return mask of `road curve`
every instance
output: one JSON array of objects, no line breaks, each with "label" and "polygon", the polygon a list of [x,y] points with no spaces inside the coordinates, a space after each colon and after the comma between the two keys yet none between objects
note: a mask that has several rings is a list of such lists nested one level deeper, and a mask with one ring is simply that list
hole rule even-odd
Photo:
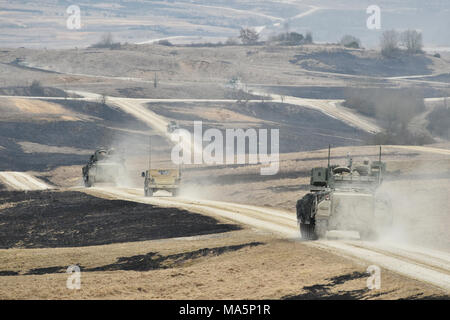
[{"label": "road curve", "polygon": [[342,107],[341,104],[344,100],[332,99],[309,99],[283,95],[284,96],[268,93],[269,92],[252,91],[253,94],[264,96],[269,96],[273,101],[295,105],[312,109],[319,111],[330,117],[337,119],[351,126],[370,133],[377,133],[382,131],[383,129],[376,124],[375,120],[361,115],[347,108]]},{"label": "road curve", "polygon": [[[450,253],[411,246],[398,244],[361,241],[342,241],[320,240],[309,242],[303,242],[307,245],[349,258],[378,266],[395,272],[436,286],[450,293]],[[217,201],[192,199],[177,197],[143,197],[143,191],[139,189],[97,188],[79,190],[95,196],[126,200],[166,207],[174,207],[221,218],[259,229],[275,233],[284,238],[293,239],[299,239],[300,234],[294,213],[283,210]]]},{"label": "road curve", "polygon": [[377,133],[382,131],[383,129],[376,124],[374,120],[363,116],[340,105],[344,100],[341,100],[309,99],[299,98],[288,96],[283,98],[286,103],[312,108],[318,110],[329,116],[339,120],[349,125],[370,133]]}]

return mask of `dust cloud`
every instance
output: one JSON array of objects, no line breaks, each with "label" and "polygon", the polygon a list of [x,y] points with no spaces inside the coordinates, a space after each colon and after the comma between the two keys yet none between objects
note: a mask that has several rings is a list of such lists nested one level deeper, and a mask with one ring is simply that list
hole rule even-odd
[{"label": "dust cloud", "polygon": [[450,251],[450,236],[449,232],[450,224],[450,172],[442,170],[438,166],[433,173],[432,166],[417,165],[409,168],[410,173],[395,179],[388,180],[380,187],[379,191],[389,195],[391,199],[392,207],[392,226],[380,235],[379,241],[390,243],[399,243],[417,245],[441,250]]},{"label": "dust cloud", "polygon": [[175,167],[170,158],[170,152],[173,145],[163,137],[155,134],[149,131],[148,135],[143,134],[137,135],[126,135],[114,138],[108,148],[114,148],[115,152],[113,159],[124,164],[125,169],[119,176],[117,183],[119,187],[143,188],[143,180],[140,174],[151,167],[154,168],[170,168]]}]

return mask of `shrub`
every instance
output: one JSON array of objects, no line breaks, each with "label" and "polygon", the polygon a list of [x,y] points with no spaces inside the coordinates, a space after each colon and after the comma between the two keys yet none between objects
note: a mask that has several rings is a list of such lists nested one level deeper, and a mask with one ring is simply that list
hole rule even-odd
[{"label": "shrub", "polygon": [[428,134],[424,132],[416,133],[412,133],[407,130],[397,131],[397,132],[386,130],[386,131],[378,133],[368,139],[368,144],[384,145],[388,144],[401,145],[421,145],[433,143],[434,139]]},{"label": "shrub", "polygon": [[373,117],[386,122],[391,126],[396,125],[406,126],[412,118],[425,110],[423,97],[417,90],[405,89],[384,89],[373,88],[369,89],[348,89],[345,94],[346,99],[343,105],[350,108],[354,109],[360,113],[370,117]]},{"label": "shrub", "polygon": [[411,132],[408,126],[413,118],[425,111],[425,107],[423,97],[419,92],[408,89],[375,89],[349,89],[346,93],[346,99],[343,105],[369,117],[376,118],[386,129],[386,131],[375,135],[370,142],[374,143],[409,144],[423,144],[432,142],[432,137],[425,132]]},{"label": "shrub", "polygon": [[160,40],[156,43],[159,45],[168,46],[173,46],[173,45],[170,41],[166,40]]},{"label": "shrub", "polygon": [[231,46],[236,45],[238,45],[238,43],[237,39],[230,37],[228,38],[227,39],[225,43],[225,45]]},{"label": "shrub", "polygon": [[253,29],[249,28],[241,28],[240,30],[240,34],[239,38],[242,42],[242,43],[247,45],[250,44],[256,44],[259,38],[259,34]]},{"label": "shrub", "polygon": [[30,94],[33,96],[44,96],[45,94],[44,88],[43,88],[41,84],[38,80],[33,80],[30,86]]},{"label": "shrub", "polygon": [[119,42],[114,42],[113,37],[113,35],[109,32],[104,34],[103,34],[99,42],[98,42],[90,47],[95,48],[101,48],[118,49],[121,47],[121,43]]},{"label": "shrub", "polygon": [[345,35],[340,41],[340,44],[348,48],[360,48],[361,46],[361,41],[357,38],[353,36],[349,35]]},{"label": "shrub", "polygon": [[299,45],[305,42],[305,39],[303,35],[295,32],[285,32],[287,33],[282,33],[278,35],[273,36],[268,40],[271,42],[278,42],[284,45]]}]

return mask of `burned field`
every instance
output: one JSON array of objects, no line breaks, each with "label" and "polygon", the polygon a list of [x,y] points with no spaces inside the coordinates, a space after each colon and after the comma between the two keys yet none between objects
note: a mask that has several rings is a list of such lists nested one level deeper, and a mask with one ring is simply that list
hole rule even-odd
[{"label": "burned field", "polygon": [[[37,108],[35,102],[31,104],[25,100],[12,101],[2,98],[0,102],[0,112],[2,116],[0,120],[0,171],[28,171],[32,170],[43,171],[52,170],[61,166],[84,165],[92,151],[101,146],[114,146],[120,149],[120,141],[132,141],[136,144],[135,149],[140,150],[148,142],[149,126],[112,106],[95,102],[67,100],[39,100]],[[154,145],[167,145],[165,139],[161,137],[155,137],[152,141]],[[31,112],[19,109],[17,105],[30,108]],[[48,108],[53,108],[53,113],[49,113]]]},{"label": "burned field", "polygon": [[128,201],[100,199],[78,192],[38,191],[28,192],[0,191],[0,248],[39,248],[76,247],[149,240],[201,235],[226,232],[240,229],[237,225],[221,224],[215,219],[186,211],[172,208],[162,208]]},{"label": "burned field", "polygon": [[213,128],[220,129],[225,137],[225,129],[241,128],[264,129],[279,129],[279,152],[288,153],[301,151],[318,150],[329,144],[336,146],[349,146],[362,145],[369,139],[370,134],[316,110],[291,104],[284,104],[268,101],[270,102],[226,103],[169,103],[147,103],[147,108],[161,116],[178,121],[182,127],[192,132],[193,121],[202,121],[203,131]]}]

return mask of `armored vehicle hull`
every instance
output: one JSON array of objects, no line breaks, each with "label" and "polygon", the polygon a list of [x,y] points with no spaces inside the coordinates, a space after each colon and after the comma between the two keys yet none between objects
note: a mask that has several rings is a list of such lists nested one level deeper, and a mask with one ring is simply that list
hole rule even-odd
[{"label": "armored vehicle hull", "polygon": [[116,185],[120,182],[124,175],[125,169],[123,162],[123,160],[113,153],[113,150],[98,149],[91,157],[89,162],[82,169],[83,179],[85,187],[91,187],[98,183],[106,183]]},{"label": "armored vehicle hull", "polygon": [[348,166],[333,166],[313,168],[311,174],[311,191],[298,201],[296,207],[298,221],[302,238],[306,240],[312,240],[326,237],[329,231],[349,231],[354,235],[356,231],[360,238],[371,238],[376,237],[377,232],[389,226],[392,221],[392,216],[390,210],[390,200],[385,196],[377,194],[377,189],[382,182],[382,175],[385,170],[385,164],[379,161],[371,163],[367,160],[361,165],[353,167],[351,159]]},{"label": "armored vehicle hull", "polygon": [[142,173],[142,177],[145,178],[144,184],[144,188],[145,196],[148,197],[153,196],[154,193],[160,190],[164,190],[170,192],[173,196],[177,196],[179,192],[179,188],[181,179],[181,174],[179,169],[152,169]]}]

